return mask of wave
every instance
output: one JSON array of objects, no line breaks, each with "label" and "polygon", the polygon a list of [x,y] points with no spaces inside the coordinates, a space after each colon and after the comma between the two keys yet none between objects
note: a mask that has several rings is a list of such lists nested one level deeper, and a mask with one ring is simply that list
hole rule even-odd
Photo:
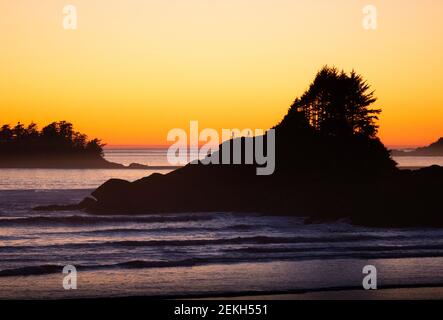
[{"label": "wave", "polygon": [[303,241],[309,242],[309,240],[305,238],[268,237],[264,236],[256,236],[252,237],[221,238],[213,239],[200,239],[178,240],[133,240],[111,241],[88,243],[76,243],[60,244],[37,246],[4,246],[0,247],[0,252],[2,251],[24,249],[44,249],[46,250],[52,248],[75,249],[82,249],[90,247],[92,248],[111,247],[162,247],[166,246],[179,247],[195,246],[218,245],[243,244],[276,244],[291,243]]},{"label": "wave", "polygon": [[[87,265],[75,264],[78,272],[87,271],[94,271],[118,269],[135,269],[168,268],[191,267],[213,264],[232,264],[253,262],[292,261],[327,259],[368,259],[366,260],[379,259],[412,258],[443,257],[443,251],[435,252],[380,252],[367,252],[363,253],[341,252],[328,252],[320,253],[321,250],[317,250],[317,253],[311,252],[307,252],[299,256],[289,255],[277,256],[246,256],[242,255],[240,258],[235,256],[215,256],[204,258],[190,258],[181,260],[169,261],[154,261],[134,260],[111,264],[93,265]],[[45,265],[30,266],[0,270],[0,277],[29,276],[35,276],[62,273],[64,265],[47,264]],[[288,248],[283,248],[272,251],[274,253],[292,253]],[[256,250],[249,248],[248,252],[263,253],[267,250]],[[301,252],[303,250],[296,250]]]},{"label": "wave", "polygon": [[[232,264],[252,261],[257,262],[273,261],[273,259],[266,258],[260,259],[247,259],[249,258],[239,259],[236,257],[228,257],[218,256],[220,257],[200,258],[190,258],[182,260],[170,261],[154,261],[134,260],[113,264],[91,265],[74,264],[78,272],[89,271],[111,270],[114,269],[140,269],[163,268],[191,267],[212,264]],[[62,273],[64,266],[52,264],[47,264],[43,265],[40,265],[0,270],[0,277],[27,276],[35,276],[53,274]],[[279,260],[290,260],[294,257],[288,256],[286,257],[279,257]]]},{"label": "wave", "polygon": [[119,228],[101,229],[82,231],[54,232],[42,232],[37,234],[42,235],[58,235],[62,236],[69,235],[117,235],[123,234],[127,235],[134,234],[159,233],[173,233],[206,232],[240,231],[260,230],[268,227],[264,225],[252,225],[240,224],[238,225],[234,225],[222,227],[173,227],[151,228]]},{"label": "wave", "polygon": [[63,267],[56,265],[43,265],[39,266],[31,266],[12,269],[1,270],[0,273],[0,277],[20,276],[41,275],[50,274],[55,273],[62,272],[63,268]]},{"label": "wave", "polygon": [[341,242],[346,240],[340,239],[310,238],[311,237],[279,237],[257,236],[251,237],[220,238],[210,239],[199,239],[177,240],[133,240],[111,241],[88,243],[73,243],[49,245],[34,247],[36,246],[6,246],[0,247],[0,251],[11,249],[15,250],[20,249],[31,249],[35,248],[40,249],[58,248],[71,249],[76,249],[91,247],[95,248],[104,247],[159,247],[168,246],[179,247],[196,246],[219,245],[231,245],[254,244],[280,244],[303,243],[312,243],[314,242],[321,243],[334,241]]},{"label": "wave", "polygon": [[[192,266],[205,264],[218,261],[216,259],[210,258],[206,259],[202,258],[191,258],[189,259],[174,261],[150,261],[136,260],[113,264],[95,265],[75,265],[78,272],[79,271],[93,271],[111,269],[140,269],[157,268],[180,267]],[[25,276],[32,276],[62,273],[64,266],[60,265],[54,265],[51,264],[47,265],[40,265],[0,270],[0,277]]]},{"label": "wave", "polygon": [[192,215],[170,216],[166,215],[162,216],[97,216],[72,215],[70,216],[38,216],[14,218],[0,218],[0,227],[4,227],[28,225],[85,225],[111,223],[123,223],[127,222],[136,223],[155,223],[178,222],[205,221],[211,220],[215,217],[208,215]]},{"label": "wave", "polygon": [[[296,244],[314,244],[351,243],[344,246],[347,250],[364,251],[409,250],[443,249],[443,243],[400,245],[397,243],[390,245],[388,244],[367,246],[363,245],[353,246],[352,243],[358,241],[381,240],[379,237],[366,235],[364,236],[351,236],[329,237],[277,237],[261,236],[243,237],[227,238],[201,239],[171,240],[133,240],[111,241],[88,243],[74,243],[36,246],[4,246],[0,247],[0,251],[24,249],[49,249],[53,248],[74,249],[100,248],[107,247],[116,248],[120,247],[124,248],[141,247],[174,247],[203,246],[216,245],[220,246],[227,245],[251,245]],[[397,240],[398,236],[390,238]],[[304,250],[309,250],[312,248],[304,248]],[[386,241],[388,239],[384,238],[382,240]],[[411,238],[404,238],[409,240]]]},{"label": "wave", "polygon": [[305,253],[308,255],[315,256],[311,253],[319,253],[323,252],[328,254],[332,253],[338,256],[344,254],[349,254],[353,256],[357,255],[360,253],[365,256],[375,257],[380,254],[387,253],[385,254],[397,253],[401,256],[409,251],[415,251],[417,255],[428,255],[432,249],[434,254],[443,254],[443,244],[415,245],[405,245],[401,246],[397,244],[395,245],[372,245],[366,246],[364,245],[360,246],[350,245],[339,247],[330,247],[332,246],[302,248],[298,247],[297,248],[291,247],[255,247],[233,248],[229,248],[222,251],[228,253],[253,254],[261,254],[290,253]]},{"label": "wave", "polygon": [[273,247],[251,247],[232,249],[226,249],[222,251],[228,254],[232,254],[237,256],[244,260],[266,259],[275,261],[280,260],[290,260],[294,261],[311,260],[318,260],[357,259],[371,260],[382,259],[422,258],[438,258],[443,257],[443,245],[425,246],[427,245],[393,246],[368,246],[358,247],[354,246],[340,247],[313,247],[307,248]]}]

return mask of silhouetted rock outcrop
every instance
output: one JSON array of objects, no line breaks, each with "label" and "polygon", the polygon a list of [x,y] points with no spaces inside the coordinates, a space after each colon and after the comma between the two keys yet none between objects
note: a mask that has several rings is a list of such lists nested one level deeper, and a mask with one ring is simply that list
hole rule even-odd
[{"label": "silhouetted rock outcrop", "polygon": [[60,206],[40,208],[40,210],[62,210],[83,209],[94,214],[134,214],[188,212],[250,212],[307,217],[316,222],[349,218],[352,223],[378,227],[398,227],[443,226],[442,216],[443,204],[441,198],[443,187],[443,168],[438,166],[416,170],[400,170],[396,172],[375,177],[367,176],[362,180],[357,177],[311,173],[288,176],[259,177],[255,175],[254,167],[247,168],[239,166],[208,166],[190,165],[166,175],[156,174],[132,183],[120,180],[109,180],[92,193],[93,198],[89,198],[76,206]]}]

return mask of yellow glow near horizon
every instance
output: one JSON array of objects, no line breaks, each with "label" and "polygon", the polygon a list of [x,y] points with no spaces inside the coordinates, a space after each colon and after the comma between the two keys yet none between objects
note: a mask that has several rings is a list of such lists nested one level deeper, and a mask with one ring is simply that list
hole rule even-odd
[{"label": "yellow glow near horizon", "polygon": [[[57,120],[71,120],[77,129],[93,137],[99,137],[109,144],[166,144],[166,133],[173,128],[188,128],[190,120],[199,120],[201,128],[268,128],[276,124],[286,113],[293,99],[305,90],[317,71],[326,64],[349,70],[355,69],[371,83],[379,99],[377,105],[383,109],[380,136],[387,145],[416,145],[429,143],[443,135],[443,100],[441,92],[443,87],[443,1],[425,0],[372,0],[378,9],[379,17],[377,31],[367,31],[362,28],[363,8],[367,1],[353,0],[220,0],[71,0],[28,0],[18,1],[0,0],[0,123],[9,123],[34,121],[41,125]],[[70,31],[62,29],[63,7],[69,3],[78,8],[78,30]]]}]

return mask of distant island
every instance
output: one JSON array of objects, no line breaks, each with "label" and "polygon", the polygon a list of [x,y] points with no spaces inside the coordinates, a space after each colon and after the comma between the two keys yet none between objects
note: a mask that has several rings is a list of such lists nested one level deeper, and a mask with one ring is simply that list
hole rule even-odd
[{"label": "distant island", "polygon": [[429,146],[417,148],[412,150],[404,151],[406,150],[394,150],[392,151],[392,155],[398,157],[406,156],[413,157],[417,157],[421,156],[432,157],[443,156],[443,138],[442,136],[439,140],[429,145]]},{"label": "distant island", "polygon": [[[441,197],[443,190],[443,168],[435,166],[418,170],[400,170],[392,159],[389,151],[377,137],[377,120],[381,110],[372,107],[376,100],[374,93],[364,79],[353,71],[348,73],[327,66],[320,70],[306,92],[294,101],[287,114],[275,128],[275,173],[269,176],[256,176],[257,164],[219,165],[191,164],[165,175],[155,174],[133,182],[115,179],[107,181],[80,203],[72,205],[57,205],[34,208],[38,210],[63,210],[80,209],[93,214],[131,214],[197,212],[249,212],[273,215],[288,215],[306,217],[306,223],[312,223],[345,219],[354,224],[376,227],[443,227],[443,209]],[[240,138],[243,151],[249,139],[255,139],[259,137]],[[222,149],[210,156],[223,158]],[[266,133],[260,140],[268,138]]]},{"label": "distant island", "polygon": [[20,123],[12,127],[7,124],[1,126],[0,133],[0,168],[46,168],[69,169],[160,169],[160,167],[152,167],[135,163],[128,166],[107,161],[104,157],[103,149],[104,145],[99,139],[93,139],[89,140],[85,134],[75,131],[71,123],[64,121],[53,122],[39,130],[36,124],[32,123],[26,126]]}]

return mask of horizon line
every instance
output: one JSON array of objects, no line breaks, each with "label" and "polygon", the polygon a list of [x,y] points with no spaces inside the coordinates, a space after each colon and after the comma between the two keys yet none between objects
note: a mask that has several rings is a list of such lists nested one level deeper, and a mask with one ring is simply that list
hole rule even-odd
[{"label": "horizon line", "polygon": [[[172,145],[168,144],[107,144],[104,148],[105,150],[108,149],[161,149],[167,149]],[[429,146],[427,145],[408,145],[404,144],[406,145],[386,145],[386,148],[391,149],[411,149],[415,148]],[[202,146],[204,145],[199,145],[199,149]],[[187,147],[189,146],[184,146]]]}]

